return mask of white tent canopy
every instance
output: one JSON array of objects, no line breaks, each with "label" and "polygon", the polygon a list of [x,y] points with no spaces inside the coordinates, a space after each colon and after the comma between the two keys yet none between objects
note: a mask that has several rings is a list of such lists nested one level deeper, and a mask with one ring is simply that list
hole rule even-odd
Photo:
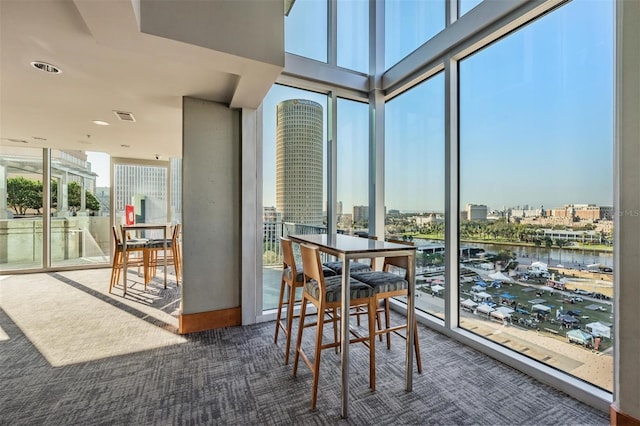
[{"label": "white tent canopy", "polygon": [[603,337],[610,338],[611,334],[611,328],[602,324],[599,322],[593,322],[595,323],[590,323],[585,325],[585,329],[586,328],[590,330],[592,334]]},{"label": "white tent canopy", "polygon": [[439,285],[432,285],[431,289],[433,293],[438,293],[443,290],[444,290],[444,287]]},{"label": "white tent canopy", "polygon": [[511,278],[505,275],[501,272],[495,272],[497,273],[489,274],[488,277],[494,280],[505,282],[511,282],[512,280]]},{"label": "white tent canopy", "polygon": [[554,292],[554,289],[551,287],[547,286],[543,286],[539,288],[539,290],[544,291],[546,291],[552,293]]},{"label": "white tent canopy", "polygon": [[476,307],[476,311],[481,313],[488,314],[489,314],[494,311],[494,308],[484,304],[481,304]]},{"label": "white tent canopy", "polygon": [[542,262],[533,262],[530,266],[531,269],[534,269],[546,271],[548,269],[548,265]]},{"label": "white tent canopy", "polygon": [[509,315],[514,312],[514,309],[505,306],[501,306],[497,308],[496,307],[496,311],[503,313],[505,315]]},{"label": "white tent canopy", "polygon": [[470,299],[466,299],[461,302],[461,305],[470,309],[471,309],[475,308],[478,304]]},{"label": "white tent canopy", "polygon": [[475,293],[473,297],[474,301],[482,301],[491,300],[492,298],[493,297],[489,294],[485,292],[481,292],[479,293]]},{"label": "white tent canopy", "polygon": [[496,310],[490,312],[490,316],[498,319],[503,320],[507,318],[510,318],[511,315],[510,314],[506,314],[500,311]]},{"label": "white tent canopy", "polygon": [[531,310],[534,311],[539,311],[550,312],[551,308],[549,306],[538,304],[536,304],[532,306]]}]

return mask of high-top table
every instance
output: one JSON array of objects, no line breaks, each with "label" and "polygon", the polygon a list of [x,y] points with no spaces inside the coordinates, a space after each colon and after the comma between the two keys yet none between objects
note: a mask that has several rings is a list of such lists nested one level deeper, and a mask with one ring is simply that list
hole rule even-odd
[{"label": "high-top table", "polygon": [[166,288],[167,282],[167,224],[163,224],[141,223],[142,224],[122,225],[123,257],[123,296],[126,296],[127,290],[127,257],[126,253],[127,249],[127,231],[133,231],[158,230],[163,230],[163,248],[165,253],[164,258],[164,288]]},{"label": "high-top table", "polygon": [[[407,279],[409,285],[407,299],[407,337],[406,342],[405,373],[406,391],[412,391],[412,381],[415,305],[415,246],[386,242],[340,234],[312,234],[308,235],[289,235],[290,239],[297,243],[307,243],[317,246],[319,250],[340,259],[343,264],[341,306],[342,312],[349,312],[350,304],[349,289],[350,261],[354,259],[402,256],[408,257],[408,264]],[[342,320],[341,325],[341,414],[343,418],[348,417],[349,356],[349,344],[350,336],[349,321]]]}]

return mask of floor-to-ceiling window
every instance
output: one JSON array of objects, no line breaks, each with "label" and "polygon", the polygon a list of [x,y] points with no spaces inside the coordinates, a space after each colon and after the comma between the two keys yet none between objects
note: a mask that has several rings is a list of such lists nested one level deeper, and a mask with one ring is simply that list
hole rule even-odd
[{"label": "floor-to-ceiling window", "polygon": [[497,41],[459,62],[460,160],[460,202],[463,213],[460,225],[460,244],[478,250],[463,258],[463,267],[476,273],[472,279],[462,281],[460,289],[460,325],[496,342],[610,391],[613,378],[613,303],[612,245],[613,193],[613,99],[612,6],[608,2],[574,1]]},{"label": "floor-to-ceiling window", "polygon": [[337,159],[336,229],[347,234],[368,235],[369,231],[369,199],[368,195],[369,177],[369,170],[368,163],[369,153],[368,104],[339,98],[337,102]]},{"label": "floor-to-ceiling window", "polygon": [[369,23],[368,14],[369,2],[364,0],[337,1],[337,38],[339,42],[337,46],[337,65],[349,69],[364,73],[368,73],[369,69]]},{"label": "floor-to-ceiling window", "polygon": [[444,223],[445,188],[444,173],[444,74],[440,73],[388,102],[385,107],[385,204],[387,208],[385,222],[385,237],[412,242],[417,246],[417,282],[416,307],[444,319],[445,264]]},{"label": "floor-to-ceiling window", "polygon": [[105,263],[110,260],[110,214],[108,190],[110,174],[109,167],[110,156],[104,153],[77,151],[68,152],[53,150],[51,156],[51,204],[53,211],[51,222],[51,244],[52,250],[51,267],[61,267]]},{"label": "floor-to-ceiling window", "polygon": [[282,269],[282,259],[279,237],[296,233],[326,233],[326,147],[327,99],[326,95],[279,85],[274,85],[263,102],[263,304],[263,309],[272,309],[277,307]]},{"label": "floor-to-ceiling window", "polygon": [[432,37],[445,28],[445,0],[385,0],[385,34],[384,38],[385,48],[385,70],[391,67]]},{"label": "floor-to-ceiling window", "polygon": [[328,3],[325,1],[311,0],[296,0],[289,14],[285,20],[285,51],[322,62],[327,62],[327,19]]},{"label": "floor-to-ceiling window", "polygon": [[[385,237],[413,240],[418,245],[416,306],[427,313],[427,321],[453,335],[473,332],[487,348],[497,342],[505,353],[521,354],[538,361],[539,370],[550,366],[610,392],[612,388],[612,267],[613,43],[613,3],[581,0],[564,3],[486,2],[475,0],[407,1],[388,0],[383,4],[385,31],[369,31],[385,49],[369,48],[369,53],[384,51],[384,74],[371,76],[369,91],[380,90],[387,102],[369,108],[369,128],[375,128],[378,109],[383,109],[384,135],[371,135],[373,146],[384,146],[384,169],[353,142],[342,146],[346,133],[353,132],[355,123],[341,119],[341,109],[356,103],[338,98],[336,128],[337,191],[334,195],[338,230],[349,230],[342,221],[347,213],[344,191],[363,197],[358,179],[350,182],[342,161],[358,161],[359,167],[384,174]],[[322,62],[322,73],[312,73],[308,79],[296,69],[285,70],[284,83],[325,93],[343,90],[364,90],[343,72],[366,70],[347,61],[364,53],[358,43],[340,43],[340,37],[352,37],[340,19],[341,1],[334,7],[328,2],[301,2],[300,14],[313,3],[320,20],[317,37],[307,33],[309,50],[287,46],[288,52]],[[276,121],[265,112],[265,203],[269,170],[267,123]],[[265,217],[279,217],[274,204],[265,204]],[[459,22],[447,23],[446,11],[457,10]],[[356,6],[365,9],[361,3],[341,7],[354,17]],[[364,20],[352,21],[352,31],[360,31]],[[332,27],[332,11],[337,11],[338,30]],[[287,25],[287,37],[295,38],[294,25]],[[332,74],[326,67],[338,64],[341,68]],[[362,201],[371,208],[380,200]],[[368,185],[375,184],[377,176],[369,176]],[[444,222],[446,217],[455,219],[453,224]],[[265,259],[274,256],[265,249]],[[326,42],[337,35],[337,43]]]},{"label": "floor-to-ceiling window", "polygon": [[43,220],[43,150],[38,148],[25,147],[13,145],[3,145],[0,157],[0,181],[2,195],[0,213],[0,270],[42,268]]}]

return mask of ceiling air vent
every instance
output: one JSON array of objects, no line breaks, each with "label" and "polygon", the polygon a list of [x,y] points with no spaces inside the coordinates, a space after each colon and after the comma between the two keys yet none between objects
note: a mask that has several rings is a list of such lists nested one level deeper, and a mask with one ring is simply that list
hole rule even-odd
[{"label": "ceiling air vent", "polygon": [[128,112],[118,111],[113,111],[114,113],[120,121],[125,121],[134,122],[136,121],[132,113]]}]

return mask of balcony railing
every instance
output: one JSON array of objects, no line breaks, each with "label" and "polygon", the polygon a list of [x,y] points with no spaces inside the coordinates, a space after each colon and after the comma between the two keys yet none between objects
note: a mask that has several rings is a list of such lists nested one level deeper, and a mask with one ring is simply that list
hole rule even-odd
[{"label": "balcony railing", "polygon": [[[287,222],[264,222],[263,229],[263,266],[267,267],[272,266],[282,266],[282,254],[280,242],[280,237],[295,234],[327,234],[327,227],[320,225],[311,225]],[[297,248],[294,245],[294,251],[297,260],[299,260]]]}]

